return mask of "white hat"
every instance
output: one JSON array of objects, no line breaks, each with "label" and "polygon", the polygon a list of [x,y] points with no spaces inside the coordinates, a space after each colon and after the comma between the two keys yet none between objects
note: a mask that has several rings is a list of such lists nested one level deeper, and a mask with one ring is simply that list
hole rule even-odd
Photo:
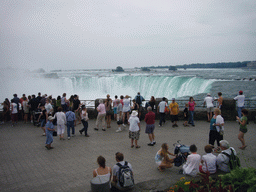
[{"label": "white hat", "polygon": [[51,120],[49,121],[56,119],[54,117],[50,116],[49,115],[48,120]]},{"label": "white hat", "polygon": [[207,96],[211,96],[211,94],[209,93],[207,93]]},{"label": "white hat", "polygon": [[139,113],[135,110],[133,110],[131,116],[137,116],[138,114]]}]

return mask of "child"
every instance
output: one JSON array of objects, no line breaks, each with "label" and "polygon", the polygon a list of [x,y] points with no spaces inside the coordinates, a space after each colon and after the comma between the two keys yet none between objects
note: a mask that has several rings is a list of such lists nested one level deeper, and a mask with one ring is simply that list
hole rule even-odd
[{"label": "child", "polygon": [[201,161],[201,157],[200,155],[195,152],[197,152],[197,148],[194,144],[190,146],[190,150],[191,154],[188,156],[186,164],[183,167],[183,174],[186,174],[192,176],[196,176],[199,171],[199,165]]},{"label": "child", "polygon": [[202,156],[202,160],[201,161],[202,165],[200,165],[199,169],[201,173],[206,173],[208,170],[210,174],[212,174],[216,173],[216,156],[212,154],[212,152],[213,146],[211,145],[206,145],[204,149],[207,154]]},{"label": "child", "polygon": [[184,116],[184,118],[185,122],[183,124],[186,128],[188,126],[189,128],[188,121],[188,105],[186,102],[185,107],[185,108],[183,112]]},{"label": "child", "polygon": [[117,102],[117,110],[116,108],[117,114],[117,120],[118,130],[117,128],[116,132],[121,132],[122,131],[121,126],[122,123],[124,126],[122,119],[123,119],[122,114],[122,102],[121,104],[120,100],[115,101]]}]

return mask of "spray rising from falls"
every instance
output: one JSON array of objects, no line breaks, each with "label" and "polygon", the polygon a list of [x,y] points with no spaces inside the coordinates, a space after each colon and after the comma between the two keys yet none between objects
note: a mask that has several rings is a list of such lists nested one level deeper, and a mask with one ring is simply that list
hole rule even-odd
[{"label": "spray rising from falls", "polygon": [[211,85],[214,81],[214,80],[205,79],[194,77],[168,76],[141,76],[128,75],[124,76],[118,75],[107,77],[79,77],[65,78],[65,84],[71,85],[73,93],[79,94],[81,99],[87,99],[104,98],[106,94],[110,94],[113,98],[114,95],[129,95],[133,97],[139,92],[143,95],[145,99],[150,99],[151,96],[155,96],[155,98],[159,98],[163,97],[172,98],[172,97],[179,98],[185,96],[192,96],[201,93],[206,93],[210,91]]}]

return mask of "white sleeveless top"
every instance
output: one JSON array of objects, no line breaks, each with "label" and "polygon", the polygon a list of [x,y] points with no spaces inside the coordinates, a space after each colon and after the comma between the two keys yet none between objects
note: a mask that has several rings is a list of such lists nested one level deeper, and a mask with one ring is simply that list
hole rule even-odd
[{"label": "white sleeveless top", "polygon": [[100,183],[105,183],[110,181],[110,176],[111,176],[110,172],[110,168],[108,166],[108,173],[104,175],[98,175],[97,169],[95,169],[95,171],[97,175],[96,177],[99,179]]}]

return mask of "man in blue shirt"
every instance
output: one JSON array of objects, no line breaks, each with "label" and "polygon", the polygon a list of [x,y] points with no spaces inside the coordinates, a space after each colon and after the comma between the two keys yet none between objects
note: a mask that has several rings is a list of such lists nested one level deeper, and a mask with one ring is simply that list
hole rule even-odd
[{"label": "man in blue shirt", "polygon": [[72,137],[75,136],[75,132],[74,123],[76,118],[75,117],[75,113],[69,110],[70,111],[66,112],[67,128],[68,141],[69,139],[70,141],[70,128],[72,128]]}]

